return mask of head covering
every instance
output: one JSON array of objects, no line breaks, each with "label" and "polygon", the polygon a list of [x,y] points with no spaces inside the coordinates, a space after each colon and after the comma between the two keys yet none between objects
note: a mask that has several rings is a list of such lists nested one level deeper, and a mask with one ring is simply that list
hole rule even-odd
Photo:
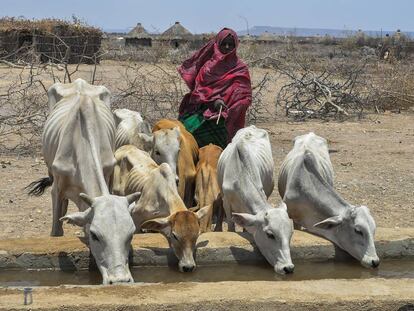
[{"label": "head covering", "polygon": [[[228,114],[233,110],[238,111],[237,106],[249,106],[251,103],[251,87],[250,76],[246,65],[237,56],[236,51],[239,41],[236,33],[232,29],[224,28],[219,32],[215,38],[211,40],[181,65],[177,70],[191,91],[184,97],[179,110],[180,117],[186,114],[194,112],[200,109],[200,105],[205,105],[204,117],[210,119],[218,117],[218,112],[208,109],[207,104],[221,98],[228,107],[228,110],[223,110],[222,117],[227,118]],[[227,54],[223,54],[219,48],[222,41],[231,34],[235,42],[235,48]]]}]

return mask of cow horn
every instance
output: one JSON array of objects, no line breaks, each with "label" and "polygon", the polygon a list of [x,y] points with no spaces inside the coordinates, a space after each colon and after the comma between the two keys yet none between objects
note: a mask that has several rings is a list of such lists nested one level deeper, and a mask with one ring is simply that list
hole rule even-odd
[{"label": "cow horn", "polygon": [[140,198],[141,194],[141,192],[137,192],[130,194],[126,196],[126,198],[128,202],[128,204],[130,204],[134,202],[138,199]]},{"label": "cow horn", "polygon": [[88,195],[84,193],[80,193],[79,195],[82,200],[89,206],[91,207],[94,202],[94,199],[89,196]]}]

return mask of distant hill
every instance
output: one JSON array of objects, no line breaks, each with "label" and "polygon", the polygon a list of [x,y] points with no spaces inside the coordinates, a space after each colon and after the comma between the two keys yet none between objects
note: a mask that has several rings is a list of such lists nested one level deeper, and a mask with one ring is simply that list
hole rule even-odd
[{"label": "distant hill", "polygon": [[[334,29],[312,28],[295,28],[283,27],[261,26],[255,26],[249,29],[250,35],[259,36],[263,33],[267,32],[272,34],[279,35],[301,36],[306,37],[323,36],[328,35],[334,37],[340,38],[349,36],[357,33],[357,30],[344,30]],[[380,37],[381,35],[381,31],[364,30],[363,32],[369,36]],[[414,38],[414,32],[410,31],[406,32],[403,29],[402,32],[411,38]],[[382,36],[385,36],[387,33],[391,35],[395,33],[395,31],[390,31],[382,30]],[[246,30],[236,32],[240,35],[248,34]]]},{"label": "distant hill", "polygon": [[[255,26],[249,29],[250,35],[258,36],[267,31],[267,32],[278,35],[289,35],[309,37],[322,36],[327,35],[340,38],[347,37],[358,32],[355,30],[323,29],[324,28],[295,28],[283,27],[261,26]],[[127,33],[133,28],[113,29],[109,28],[104,30],[105,32],[110,33]],[[381,35],[381,31],[374,31],[368,30],[363,32],[369,36],[380,37]],[[401,31],[409,37],[414,39],[414,32],[410,31],[407,32],[403,30]],[[391,35],[396,31],[390,31],[382,30],[382,37],[387,33]],[[246,30],[242,30],[237,32],[240,35],[244,35],[248,32]]]}]

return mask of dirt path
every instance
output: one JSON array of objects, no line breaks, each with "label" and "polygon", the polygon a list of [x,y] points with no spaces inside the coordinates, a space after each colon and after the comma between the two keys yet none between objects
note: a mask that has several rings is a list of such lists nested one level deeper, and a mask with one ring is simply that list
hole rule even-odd
[{"label": "dirt path", "polygon": [[[414,115],[402,114],[381,115],[376,122],[369,121],[336,123],[307,122],[299,123],[281,121],[257,125],[269,130],[276,169],[275,174],[276,179],[282,161],[292,146],[292,139],[296,136],[311,131],[327,138],[333,152],[331,157],[336,175],[336,188],[350,203],[368,205],[379,227],[414,227]],[[28,198],[21,189],[35,179],[46,176],[46,166],[38,159],[26,157],[2,157],[0,167],[0,238],[43,236],[50,234],[52,215],[50,189],[41,198]],[[73,235],[81,234],[81,229],[65,225],[66,234]],[[275,203],[280,199],[276,188],[270,200]],[[71,203],[68,212],[77,210]]]}]

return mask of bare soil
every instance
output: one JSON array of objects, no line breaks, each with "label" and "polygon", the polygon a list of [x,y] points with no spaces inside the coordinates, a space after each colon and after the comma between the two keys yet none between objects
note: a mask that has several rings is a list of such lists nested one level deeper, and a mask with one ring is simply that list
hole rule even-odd
[{"label": "bare soil", "polygon": [[187,282],[171,284],[142,285],[136,284],[132,286],[108,286],[68,287],[70,286],[36,288],[32,291],[33,304],[29,306],[23,306],[23,292],[18,289],[0,289],[0,310],[144,310],[148,311],[157,310],[286,310],[396,310],[400,307],[414,302],[413,282],[409,279],[392,280],[378,279],[366,280],[329,280],[290,282],[267,282],[263,281],[251,282],[231,282],[199,283]]},{"label": "bare soil", "polygon": [[[350,203],[368,205],[379,227],[414,227],[414,114],[386,114],[355,122],[322,122],[318,121],[294,122],[283,120],[256,125],[269,130],[275,164],[275,179],[282,161],[292,146],[292,141],[295,136],[312,131],[328,139],[336,177],[335,185],[340,194]],[[47,170],[41,158],[0,156],[0,238],[16,238],[50,235],[52,215],[50,189],[41,197],[28,197],[22,189],[32,181],[47,175]],[[71,236],[84,234],[80,228],[65,225],[65,234]],[[276,204],[280,199],[276,187],[271,197],[272,203]],[[70,202],[68,212],[77,211],[76,207]]]}]

